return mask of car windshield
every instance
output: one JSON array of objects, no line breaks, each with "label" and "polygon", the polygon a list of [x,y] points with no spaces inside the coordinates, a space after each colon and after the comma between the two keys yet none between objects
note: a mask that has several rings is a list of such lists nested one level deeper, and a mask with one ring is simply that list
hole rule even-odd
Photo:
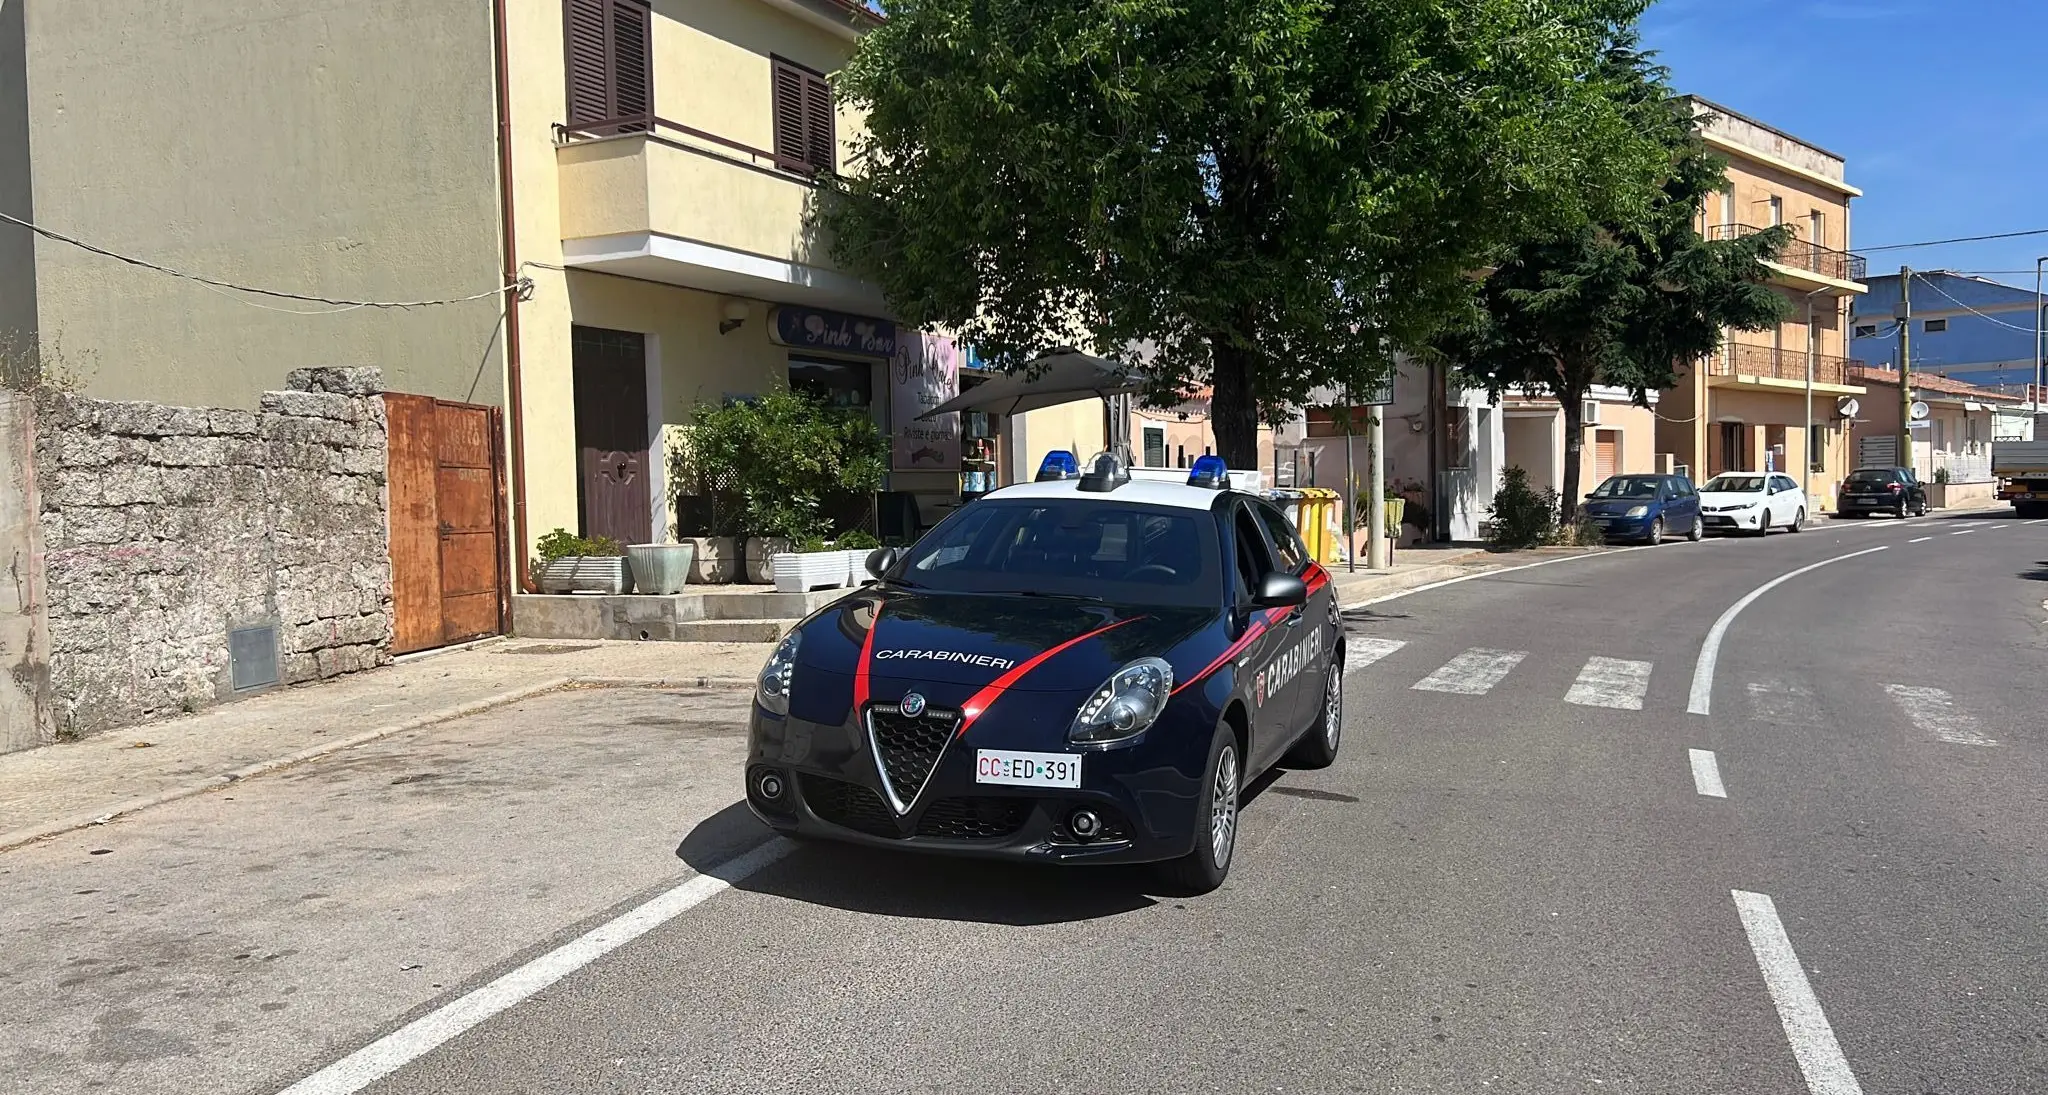
[{"label": "car windshield", "polygon": [[970,593],[1070,595],[1141,605],[1195,606],[1221,603],[1215,524],[1205,512],[1083,498],[1051,500],[981,500],[962,508],[916,543],[890,573],[892,579],[914,587]]},{"label": "car windshield", "polygon": [[1845,482],[1854,483],[1881,483],[1890,481],[1892,477],[1889,472],[1871,469],[1853,471],[1847,478]]},{"label": "car windshield", "polygon": [[1764,490],[1765,478],[1759,475],[1735,475],[1723,474],[1710,479],[1702,490],[1706,492],[1719,492],[1752,493]]},{"label": "car windshield", "polygon": [[1591,497],[1607,499],[1655,499],[1660,490],[1660,480],[1654,477],[1642,476],[1613,476],[1604,481],[1591,493]]}]

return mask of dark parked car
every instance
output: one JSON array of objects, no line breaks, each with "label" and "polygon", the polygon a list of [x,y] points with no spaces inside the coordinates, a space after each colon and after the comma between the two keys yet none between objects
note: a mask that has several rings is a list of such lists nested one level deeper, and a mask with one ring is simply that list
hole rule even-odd
[{"label": "dark parked car", "polygon": [[1682,536],[1697,542],[1704,534],[1699,495],[1686,477],[1673,475],[1618,475],[1607,478],[1586,497],[1584,512],[1610,539],[1623,538],[1658,544],[1668,536]]},{"label": "dark parked car", "polygon": [[1902,518],[1912,515],[1925,515],[1930,507],[1926,491],[1910,469],[1894,468],[1868,468],[1855,470],[1845,479],[1838,493],[1838,513],[1845,517],[1887,512]]}]

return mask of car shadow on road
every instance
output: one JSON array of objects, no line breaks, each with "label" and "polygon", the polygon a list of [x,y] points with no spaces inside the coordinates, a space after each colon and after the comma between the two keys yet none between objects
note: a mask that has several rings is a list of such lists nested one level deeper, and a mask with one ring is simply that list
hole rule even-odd
[{"label": "car shadow on road", "polygon": [[2048,560],[2042,560],[2037,562],[2035,570],[2018,572],[2017,576],[2021,579],[2048,582]]},{"label": "car shadow on road", "polygon": [[[1024,926],[1084,921],[1120,915],[1156,906],[1157,881],[1149,871],[1136,867],[1100,866],[1063,868],[912,854],[854,845],[806,841],[781,860],[732,883],[736,889],[853,912],[901,917]],[[736,802],[696,826],[677,847],[676,855],[700,873],[716,874],[720,865],[775,836],[740,802]]]}]

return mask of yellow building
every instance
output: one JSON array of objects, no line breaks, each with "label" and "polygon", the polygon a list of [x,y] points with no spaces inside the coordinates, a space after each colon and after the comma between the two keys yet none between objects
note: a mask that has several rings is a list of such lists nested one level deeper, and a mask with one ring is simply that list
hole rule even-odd
[{"label": "yellow building", "polygon": [[1768,332],[1730,332],[1721,353],[1682,368],[1680,382],[1665,393],[1658,410],[1657,450],[1669,453],[1697,482],[1724,471],[1780,470],[1802,477],[1818,509],[1831,508],[1839,480],[1853,467],[1842,400],[1865,394],[1845,356],[1849,301],[1864,291],[1865,259],[1850,252],[1850,201],[1862,193],[1846,182],[1843,158],[1711,102],[1692,100],[1708,147],[1728,160],[1729,189],[1709,197],[1698,217],[1699,230],[1713,238],[1734,238],[1776,225],[1791,225],[1795,238],[1769,265],[1772,285],[1791,306],[1791,317]]}]

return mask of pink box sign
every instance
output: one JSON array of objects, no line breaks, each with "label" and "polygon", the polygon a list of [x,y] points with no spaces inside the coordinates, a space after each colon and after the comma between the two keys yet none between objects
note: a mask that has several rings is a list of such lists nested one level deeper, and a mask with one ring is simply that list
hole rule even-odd
[{"label": "pink box sign", "polygon": [[953,413],[921,421],[918,416],[959,394],[960,349],[953,339],[929,334],[900,332],[891,364],[892,471],[959,471],[961,458],[959,414]]}]

